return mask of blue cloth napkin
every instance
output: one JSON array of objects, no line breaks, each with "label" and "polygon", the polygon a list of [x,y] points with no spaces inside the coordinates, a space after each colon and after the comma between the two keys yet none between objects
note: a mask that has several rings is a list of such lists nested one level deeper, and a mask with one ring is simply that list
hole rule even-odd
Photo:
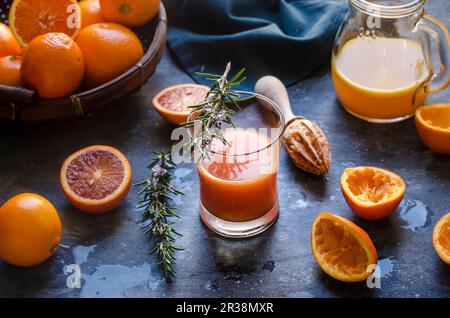
[{"label": "blue cloth napkin", "polygon": [[197,82],[211,84],[194,73],[200,71],[222,73],[228,60],[232,62],[232,69],[236,72],[243,67],[247,69],[246,74],[248,78],[240,88],[253,90],[254,84],[261,76],[269,74],[277,76],[288,86],[302,79],[322,65],[330,60],[332,47],[336,33],[347,12],[347,2],[343,0],[298,0],[294,1],[282,0],[166,0],[165,5],[168,12],[169,31],[168,36],[169,47],[181,65]]}]

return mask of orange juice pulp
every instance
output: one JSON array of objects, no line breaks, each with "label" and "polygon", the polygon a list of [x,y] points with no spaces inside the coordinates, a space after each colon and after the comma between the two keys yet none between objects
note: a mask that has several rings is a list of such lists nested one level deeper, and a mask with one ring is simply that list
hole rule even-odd
[{"label": "orange juice pulp", "polygon": [[347,42],[337,56],[333,56],[332,67],[332,75],[335,88],[338,98],[345,108],[356,115],[369,119],[396,119],[406,117],[414,114],[416,108],[424,104],[426,96],[423,87],[430,75],[428,67],[420,44],[412,40],[397,38],[382,38],[368,39],[356,38]]},{"label": "orange juice pulp", "polygon": [[[224,136],[230,145],[225,145],[216,139],[211,148],[217,154],[210,154],[211,160],[203,162],[197,165],[200,181],[200,196],[203,207],[216,217],[224,220],[237,222],[254,220],[268,213],[278,203],[277,188],[278,146],[272,145],[270,138],[253,130],[232,129],[224,131]],[[255,152],[268,146],[268,148],[252,154],[243,156],[239,154]]]}]

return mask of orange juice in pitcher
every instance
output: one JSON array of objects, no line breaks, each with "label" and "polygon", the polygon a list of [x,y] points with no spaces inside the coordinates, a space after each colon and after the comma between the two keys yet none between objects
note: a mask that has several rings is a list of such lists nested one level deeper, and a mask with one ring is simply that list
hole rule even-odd
[{"label": "orange juice in pitcher", "polygon": [[[446,28],[440,22],[424,13],[423,8],[424,0],[350,0],[350,14],[338,34],[332,56],[332,74],[336,95],[345,109],[352,114],[362,119],[372,122],[386,123],[399,121],[413,116],[417,108],[423,105],[429,92],[438,91],[447,86],[449,75],[448,34]],[[430,39],[440,39],[435,45],[440,49],[441,65],[439,74],[433,74]]]},{"label": "orange juice in pitcher", "polygon": [[[426,96],[424,86],[429,78],[430,73],[420,46],[417,42],[404,39],[381,38],[370,40],[364,40],[357,38],[348,42],[342,50],[339,56],[333,59],[332,68],[332,74],[337,96],[346,109],[354,114],[365,118],[386,119],[407,117],[414,114],[415,109],[424,103]],[[365,63],[368,58],[373,63]],[[396,56],[402,55],[401,60]]]}]

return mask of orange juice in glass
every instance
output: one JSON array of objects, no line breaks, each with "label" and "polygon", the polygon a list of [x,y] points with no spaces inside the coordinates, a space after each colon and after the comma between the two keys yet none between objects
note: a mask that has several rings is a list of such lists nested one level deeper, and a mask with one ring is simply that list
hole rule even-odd
[{"label": "orange juice in glass", "polygon": [[[401,121],[414,115],[416,109],[424,104],[428,93],[440,91],[449,84],[449,52],[448,31],[441,22],[425,13],[423,8],[424,0],[350,0],[350,14],[338,33],[332,55],[332,77],[337,96],[345,109],[352,114],[360,118],[371,122],[386,123]],[[439,49],[440,61],[438,74],[433,74],[432,42]]]},{"label": "orange juice in glass", "polygon": [[[196,163],[200,184],[200,215],[203,222],[209,229],[218,234],[226,237],[237,238],[249,237],[261,233],[274,223],[278,215],[279,209],[277,185],[277,175],[279,163],[280,137],[284,128],[284,121],[283,116],[277,105],[268,99],[259,95],[250,102],[246,102],[233,118],[236,127],[227,127],[222,129],[222,134],[227,141],[227,145],[217,139],[213,141],[209,158]],[[257,99],[265,99],[264,108]],[[241,92],[240,95],[255,95],[257,94]]]}]

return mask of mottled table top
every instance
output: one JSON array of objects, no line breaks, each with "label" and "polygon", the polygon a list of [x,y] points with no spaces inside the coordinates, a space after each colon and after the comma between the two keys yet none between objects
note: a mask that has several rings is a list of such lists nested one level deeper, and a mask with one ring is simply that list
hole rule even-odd
[{"label": "mottled table top", "polygon": [[[172,128],[150,106],[152,96],[167,85],[192,81],[174,63],[167,52],[154,75],[139,91],[91,116],[72,122],[25,128],[0,125],[0,203],[21,192],[35,192],[45,196],[54,203],[60,214],[64,228],[62,246],[54,257],[42,265],[28,269],[16,268],[0,261],[0,297],[292,297],[450,297],[450,267],[444,265],[435,254],[431,240],[432,226],[450,207],[450,158],[431,153],[421,143],[412,120],[386,126],[369,124],[352,117],[343,111],[336,100],[328,67],[290,88],[289,92],[294,111],[318,122],[328,136],[333,148],[332,171],[325,177],[315,177],[298,171],[283,151],[279,170],[280,216],[273,228],[257,238],[236,241],[219,238],[203,227],[198,214],[198,180],[193,165],[184,164],[176,172],[176,182],[187,194],[175,202],[181,216],[176,228],[185,235],[178,242],[185,250],[177,253],[177,278],[170,284],[166,284],[162,272],[156,265],[156,258],[145,254],[147,243],[138,226],[139,213],[136,209],[137,191],[132,190],[123,206],[107,215],[93,216],[79,212],[67,202],[59,186],[59,169],[65,158],[74,151],[91,144],[105,144],[118,148],[127,155],[133,166],[135,182],[147,176],[146,164],[151,159],[151,150],[160,150],[168,146]],[[320,270],[310,250],[309,241],[310,227],[315,216],[323,211],[338,213],[353,220],[370,234],[379,253],[382,279],[380,289],[368,289],[364,283],[346,284],[331,279]],[[364,222],[353,215],[344,201],[340,191],[339,178],[344,168],[356,165],[374,165],[392,170],[403,176],[407,183],[405,199],[397,212],[386,220],[375,223]],[[64,267],[71,264],[79,264],[82,275],[81,288],[68,289]],[[428,3],[428,11],[450,24],[450,7],[445,0],[435,0]],[[450,101],[450,88],[428,99],[430,103]]]}]

